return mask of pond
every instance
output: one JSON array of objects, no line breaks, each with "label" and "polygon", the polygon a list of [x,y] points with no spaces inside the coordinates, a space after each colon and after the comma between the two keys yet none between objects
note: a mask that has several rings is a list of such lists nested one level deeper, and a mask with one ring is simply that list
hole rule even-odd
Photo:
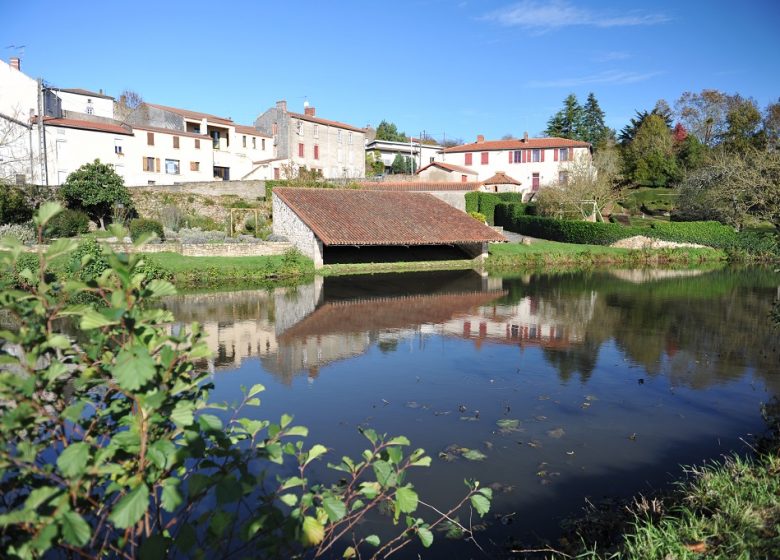
[{"label": "pond", "polygon": [[[240,397],[240,387],[262,382],[267,388],[258,417],[277,418],[285,411],[310,429],[310,440],[331,447],[334,461],[346,453],[356,457],[365,446],[357,427],[367,426],[392,435],[404,434],[434,457],[431,469],[419,469],[413,480],[425,500],[442,508],[464,493],[464,477],[494,485],[495,497],[485,530],[477,538],[489,552],[510,542],[527,546],[558,536],[562,519],[580,514],[587,501],[612,496],[628,496],[667,484],[681,472],[679,466],[718,458],[733,451],[746,451],[750,436],[764,430],[759,407],[779,393],[778,336],[768,317],[778,290],[778,274],[762,269],[709,271],[618,270],[581,273],[484,276],[472,271],[437,272],[318,278],[314,283],[296,288],[176,296],[165,303],[182,323],[198,321],[204,325],[213,355],[214,400],[233,402]],[[424,558],[478,556],[476,548],[439,538]],[[478,462],[464,458],[464,449],[477,451]]]}]

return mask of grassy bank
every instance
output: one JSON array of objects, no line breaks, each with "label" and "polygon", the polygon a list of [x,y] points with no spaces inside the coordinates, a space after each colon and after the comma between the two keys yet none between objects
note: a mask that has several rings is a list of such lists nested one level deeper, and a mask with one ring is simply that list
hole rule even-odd
[{"label": "grassy bank", "polygon": [[491,245],[486,267],[492,270],[503,270],[520,267],[536,267],[544,265],[564,266],[625,265],[638,266],[666,264],[672,265],[676,264],[691,265],[724,261],[728,258],[723,251],[709,248],[622,249],[598,245],[586,245],[563,243],[551,241],[539,240],[529,245],[515,243]]},{"label": "grassy bank", "polygon": [[313,276],[314,270],[312,261],[298,254],[274,256],[240,257],[195,257],[183,256],[177,253],[166,252],[146,255],[145,259],[150,261],[165,273],[177,287],[185,289],[192,288],[220,288],[294,284],[309,280]]}]

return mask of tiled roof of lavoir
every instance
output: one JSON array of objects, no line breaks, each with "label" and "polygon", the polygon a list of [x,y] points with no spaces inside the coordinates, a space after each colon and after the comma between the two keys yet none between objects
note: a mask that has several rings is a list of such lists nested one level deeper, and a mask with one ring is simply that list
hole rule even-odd
[{"label": "tiled roof of lavoir", "polygon": [[456,146],[442,150],[443,153],[474,152],[503,150],[537,149],[575,147],[589,147],[590,143],[562,138],[551,137],[553,138],[530,138],[526,140],[508,140],[488,141],[478,142]]},{"label": "tiled roof of lavoir", "polygon": [[278,188],[273,191],[314,233],[326,246],[339,245],[359,246],[364,245],[442,245],[507,241],[504,237],[491,228],[481,223],[430,194],[415,192],[372,191],[357,189]]}]

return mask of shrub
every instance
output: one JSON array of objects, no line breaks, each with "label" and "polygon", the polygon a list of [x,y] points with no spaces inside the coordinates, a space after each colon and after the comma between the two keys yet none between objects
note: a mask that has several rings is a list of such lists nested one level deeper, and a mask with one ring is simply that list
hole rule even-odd
[{"label": "shrub", "polygon": [[60,189],[60,194],[68,207],[85,211],[103,230],[106,219],[110,217],[114,206],[120,204],[127,208],[132,208],[132,200],[121,176],[117,174],[113,166],[96,161],[85,164],[69,175]]},{"label": "shrub", "polygon": [[88,232],[90,221],[87,214],[79,210],[65,209],[49,221],[43,231],[44,238],[48,240],[55,238],[61,238],[74,237]]},{"label": "shrub", "polygon": [[31,224],[27,223],[22,224],[8,224],[0,225],[0,238],[7,237],[11,237],[23,244],[33,244],[36,240],[36,234]]},{"label": "shrub", "polygon": [[32,218],[33,212],[33,208],[22,190],[18,188],[8,185],[0,184],[0,224],[20,224],[28,221]]},{"label": "shrub", "polygon": [[98,241],[92,238],[87,238],[81,242],[72,254],[67,266],[66,271],[70,277],[76,277],[80,280],[86,282],[97,278],[110,266],[104,254],[103,248]]},{"label": "shrub", "polygon": [[475,192],[469,192],[465,194],[465,209],[467,213],[475,212],[479,212],[479,192],[473,191]]},{"label": "shrub", "polygon": [[131,221],[129,227],[131,239],[134,241],[140,238],[143,234],[150,233],[155,233],[161,242],[165,240],[164,231],[162,224],[155,220],[139,218]]},{"label": "shrub", "polygon": [[496,193],[474,192],[470,192],[465,195],[466,199],[466,213],[477,212],[485,216],[485,221],[491,225],[495,225],[495,208],[498,204],[505,203],[509,203],[522,204],[523,196],[521,193]]},{"label": "shrub", "polygon": [[499,217],[497,223],[509,231],[543,239],[569,243],[584,244],[609,245],[621,239],[646,233],[639,228],[625,227],[611,223],[599,223],[528,216],[524,214],[524,210],[514,205],[502,205],[497,213]]},{"label": "shrub", "polygon": [[698,222],[654,222],[651,226],[650,236],[669,241],[700,244],[725,249],[739,244],[741,236],[731,227],[715,221],[700,221]]},{"label": "shrub", "polygon": [[187,215],[182,221],[184,226],[189,229],[196,229],[218,231],[226,229],[222,225],[218,224],[215,220],[207,216],[195,215]]},{"label": "shrub", "polygon": [[485,223],[485,216],[478,212],[472,211],[468,213],[471,217],[482,223]]}]

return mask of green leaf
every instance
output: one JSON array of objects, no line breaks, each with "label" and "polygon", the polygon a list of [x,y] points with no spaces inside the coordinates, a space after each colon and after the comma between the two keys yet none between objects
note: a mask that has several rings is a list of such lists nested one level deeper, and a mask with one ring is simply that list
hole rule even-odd
[{"label": "green leaf", "polygon": [[354,547],[350,546],[345,549],[345,550],[342,556],[342,558],[346,559],[350,559],[355,557],[356,555],[356,551]]},{"label": "green leaf", "polygon": [[89,541],[91,534],[91,528],[79,513],[73,511],[67,511],[60,519],[62,530],[62,534],[65,541],[74,546],[79,547],[83,546]]},{"label": "green leaf", "polygon": [[315,546],[324,540],[324,527],[316,518],[309,516],[305,516],[302,527],[301,541],[306,546]]},{"label": "green leaf", "polygon": [[301,426],[293,426],[286,430],[285,434],[288,436],[296,436],[307,437],[309,432],[307,427]]},{"label": "green leaf", "polygon": [[37,226],[42,226],[49,222],[53,217],[63,211],[62,206],[56,202],[47,202],[41,205],[36,215],[33,220]]},{"label": "green leaf", "polygon": [[120,529],[124,529],[132,526],[139,521],[147,510],[149,503],[149,491],[145,484],[142,483],[129,493],[120,499],[114,507],[109,519]]},{"label": "green leaf", "polygon": [[152,379],[155,373],[155,364],[146,347],[137,343],[127,348],[123,348],[117,356],[115,365],[113,369],[113,373],[120,387],[125,390],[130,391],[136,391],[148,381]]},{"label": "green leaf", "polygon": [[362,429],[361,432],[372,444],[373,445],[375,445],[378,438],[378,437],[375,430],[368,428],[364,429]]},{"label": "green leaf", "polygon": [[490,500],[482,494],[477,493],[470,497],[470,501],[472,505],[479,515],[482,517],[489,511],[490,507]]},{"label": "green leaf", "polygon": [[247,398],[249,398],[253,397],[261,392],[265,391],[265,389],[264,385],[260,384],[256,384],[252,386],[247,394]]},{"label": "green leaf", "polygon": [[299,477],[294,476],[285,480],[280,489],[282,490],[286,490],[293,487],[300,486],[305,486],[306,480]]},{"label": "green leaf", "polygon": [[396,485],[396,478],[394,470],[391,464],[386,461],[380,460],[373,463],[373,468],[377,481],[383,487]]},{"label": "green leaf", "polygon": [[85,442],[78,442],[70,445],[61,453],[57,460],[57,466],[64,476],[69,477],[75,477],[81,475],[85,470],[89,457],[90,446]]},{"label": "green leaf", "polygon": [[151,292],[151,297],[162,297],[175,295],[177,291],[173,284],[167,281],[159,279],[154,279],[147,285],[147,289]]},{"label": "green leaf", "polygon": [[411,466],[424,467],[429,467],[431,464],[431,458],[430,456],[426,456],[410,463]]},{"label": "green leaf", "polygon": [[188,523],[183,523],[180,528],[176,540],[176,545],[182,552],[187,553],[196,543],[197,535],[195,529]]},{"label": "green leaf", "polygon": [[316,444],[307,452],[307,457],[304,463],[304,466],[309,464],[309,463],[327,452],[327,448],[320,444]]},{"label": "green leaf", "polygon": [[187,491],[188,489],[188,494],[191,498],[201,493],[204,489],[208,488],[211,484],[211,479],[207,476],[200,473],[194,473],[189,477]]},{"label": "green leaf", "polygon": [[380,543],[380,539],[377,535],[373,534],[368,536],[364,539],[366,543],[372,546],[377,547],[378,547]]},{"label": "green leaf", "polygon": [[223,428],[223,424],[220,418],[214,415],[208,414],[201,414],[198,418],[198,422],[200,426],[204,431],[211,432],[220,432]]},{"label": "green leaf", "polygon": [[221,505],[235,502],[242,496],[242,489],[240,483],[232,476],[226,476],[217,483],[216,488],[216,492],[217,504]]},{"label": "green leaf", "polygon": [[434,538],[433,534],[428,528],[420,527],[417,530],[418,535],[422,544],[426,548],[430,547],[433,542]]},{"label": "green leaf", "polygon": [[417,509],[418,503],[418,496],[411,486],[405,486],[397,489],[395,496],[396,502],[399,510],[404,513],[412,513]]},{"label": "green leaf", "polygon": [[174,511],[182,504],[184,500],[178,488],[181,480],[174,478],[169,478],[163,481],[162,490],[162,508],[169,513]]},{"label": "green leaf", "polygon": [[280,501],[281,501],[285,504],[290,507],[294,507],[297,503],[298,499],[296,494],[284,494],[279,497]]},{"label": "green leaf", "polygon": [[379,483],[375,482],[363,482],[360,486],[360,493],[367,498],[373,500],[379,493],[381,489]]},{"label": "green leaf", "polygon": [[499,419],[496,423],[499,428],[503,431],[509,432],[512,431],[517,431],[520,425],[520,421],[516,419]]},{"label": "green leaf", "polygon": [[404,436],[398,436],[393,438],[386,443],[389,445],[401,445],[406,446],[410,445],[410,441]]},{"label": "green leaf", "polygon": [[162,560],[165,558],[168,545],[168,540],[164,535],[156,534],[150,537],[143,542],[139,550],[140,560]]},{"label": "green leaf", "polygon": [[333,496],[327,496],[322,501],[322,505],[330,521],[335,523],[341,519],[346,515],[347,509],[346,504],[339,499]]},{"label": "green leaf", "polygon": [[462,454],[464,458],[473,461],[481,461],[487,458],[487,456],[481,452],[473,449],[469,449]]},{"label": "green leaf", "polygon": [[178,401],[170,415],[170,418],[177,426],[181,428],[189,426],[194,423],[194,403],[190,401]]},{"label": "green leaf", "polygon": [[282,414],[280,422],[280,426],[283,430],[285,428],[292,422],[293,418],[291,415],[286,414]]},{"label": "green leaf", "polygon": [[118,321],[112,320],[107,317],[96,310],[91,308],[79,314],[81,315],[80,328],[85,330],[89,330],[118,324]]}]

